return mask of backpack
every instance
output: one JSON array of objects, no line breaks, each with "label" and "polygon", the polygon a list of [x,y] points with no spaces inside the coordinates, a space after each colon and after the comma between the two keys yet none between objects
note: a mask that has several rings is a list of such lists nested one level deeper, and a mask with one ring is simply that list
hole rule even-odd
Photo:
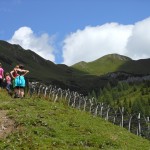
[{"label": "backpack", "polygon": [[25,80],[24,76],[17,76],[15,79],[15,88],[17,86],[21,87],[25,87]]}]

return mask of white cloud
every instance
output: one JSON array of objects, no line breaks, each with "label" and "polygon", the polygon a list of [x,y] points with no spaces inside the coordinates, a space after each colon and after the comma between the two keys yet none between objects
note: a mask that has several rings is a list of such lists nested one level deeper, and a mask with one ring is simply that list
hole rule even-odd
[{"label": "white cloud", "polygon": [[[78,30],[75,32],[70,34],[64,39],[62,49],[62,56],[65,61],[61,62],[67,65],[72,65],[78,62],[83,61],[89,62],[97,59],[105,55],[113,53],[117,53],[123,55],[125,55],[133,59],[150,58],[150,18],[137,22],[133,25],[126,25],[115,23],[107,23],[103,25],[95,26],[96,27],[88,26],[82,30]],[[37,36],[29,27],[22,27],[15,31],[13,36],[8,42],[14,44],[18,44],[24,48],[32,50],[44,58],[50,60],[54,62],[55,61],[54,50],[53,41],[54,43],[54,36],[50,36],[46,33]],[[56,52],[55,51],[55,55],[60,58]]]},{"label": "white cloud", "polygon": [[148,58],[150,57],[150,18],[148,18],[139,22],[135,23],[134,27],[132,31],[132,35],[130,37],[126,46],[127,50],[128,50],[126,54],[129,56],[130,56],[135,59]]},{"label": "white cloud", "polygon": [[128,38],[131,34],[131,33],[133,26],[131,25],[121,25],[117,23],[108,23],[101,26],[92,27],[88,26],[83,30],[79,30],[76,32],[71,34],[64,40],[63,53],[64,63],[68,65],[71,65],[80,61],[84,61],[88,62],[100,58],[100,57],[110,53],[116,53],[123,54],[126,50],[125,48]]},{"label": "white cloud", "polygon": [[133,59],[146,58],[150,57],[150,25],[150,18],[145,19],[145,20],[135,23],[135,25],[124,25],[116,23],[109,23],[99,26],[94,27],[88,26],[83,30],[78,30],[74,33],[72,33],[66,37],[65,41],[64,39],[63,52],[64,64],[71,65],[78,62],[83,61],[89,62],[97,59],[107,54],[113,53],[117,53],[119,54],[128,56]]},{"label": "white cloud", "polygon": [[55,57],[53,53],[54,48],[53,48],[52,44],[53,46],[53,36],[51,37],[47,34],[45,33],[39,36],[35,35],[31,29],[32,28],[26,27],[22,27],[20,28],[16,31],[15,32],[11,39],[7,42],[14,44],[18,44],[24,48],[25,49],[30,49],[41,56],[42,57],[48,60],[50,60],[54,62],[55,61]]}]

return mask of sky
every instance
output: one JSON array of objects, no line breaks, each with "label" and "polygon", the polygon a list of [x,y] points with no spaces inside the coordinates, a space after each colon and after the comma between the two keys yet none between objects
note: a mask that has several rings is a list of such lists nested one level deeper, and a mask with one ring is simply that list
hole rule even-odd
[{"label": "sky", "polygon": [[95,60],[105,55],[115,53],[127,56],[135,60],[140,59],[150,58],[150,8],[149,10],[150,0],[0,0],[0,40],[4,40],[12,44],[18,44],[26,50],[29,49],[35,52],[42,57],[55,63],[56,64],[65,64],[70,66],[81,61],[90,62]]}]

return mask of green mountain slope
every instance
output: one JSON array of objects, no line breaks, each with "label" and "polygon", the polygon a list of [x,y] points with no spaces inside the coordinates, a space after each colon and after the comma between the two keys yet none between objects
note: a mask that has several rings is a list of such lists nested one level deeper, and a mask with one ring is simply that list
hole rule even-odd
[{"label": "green mountain slope", "polygon": [[[62,64],[57,65],[53,63],[50,61],[46,60],[30,50],[25,50],[21,47],[19,45],[15,45],[9,44],[10,43],[4,41],[0,41],[0,61],[3,65],[3,67],[5,70],[5,72],[10,72],[16,65],[21,63],[25,65],[25,66],[30,72],[27,76],[27,78],[31,81],[40,81],[43,83],[48,84],[46,85],[51,84],[55,85],[59,87],[66,88],[71,88],[69,89],[80,91],[78,90],[83,89],[83,92],[87,91],[87,87],[86,87],[85,83],[88,83],[89,77],[91,80],[95,80],[95,78],[94,76],[90,76],[83,78],[82,75],[83,77],[85,73],[74,69],[69,67],[65,65],[60,65]],[[81,82],[80,77],[82,77],[84,81],[82,81]]]},{"label": "green mountain slope", "polygon": [[88,113],[71,108],[66,106],[65,102],[54,103],[49,100],[45,100],[40,98],[18,99],[14,101],[13,99],[9,97],[5,92],[1,90],[0,99],[0,111],[5,110],[7,111],[7,117],[14,121],[14,131],[5,138],[0,140],[0,149],[33,149],[52,150],[50,149],[63,150],[83,150],[87,149],[91,150],[104,149],[108,150],[113,149],[123,149],[150,150],[150,142],[147,140],[137,136],[130,133],[126,130],[120,127],[114,125],[98,117],[94,117]]},{"label": "green mountain slope", "polygon": [[81,70],[82,70],[88,73],[97,75],[101,75],[105,74],[109,72],[113,72],[118,71],[118,70],[122,65],[131,60],[130,58],[116,54],[111,54],[104,56],[94,61],[88,63],[82,62],[76,64],[71,67]]},{"label": "green mountain slope", "polygon": [[3,65],[3,67],[5,70],[5,72],[10,72],[16,65],[21,63],[25,65],[25,67],[31,72],[25,77],[30,81],[39,81],[48,85],[50,84],[55,85],[64,89],[68,89],[68,88],[72,90],[77,91],[83,94],[86,94],[93,89],[102,87],[110,80],[108,79],[99,78],[99,77],[95,75],[90,75],[84,72],[65,65],[61,64],[56,65],[50,61],[46,60],[30,50],[25,50],[21,47],[22,46],[9,44],[8,42],[0,40],[0,61]]},{"label": "green mountain slope", "polygon": [[50,61],[44,59],[32,51],[30,50],[25,50],[21,47],[18,45],[13,45],[8,43],[4,41],[0,41],[0,60],[2,63],[5,70],[12,70],[15,65],[16,67],[16,64],[20,64],[20,63],[24,64],[26,68],[30,70],[29,78],[34,78],[39,80],[46,81],[47,79],[51,79],[51,78],[59,80],[60,77],[63,76],[69,76],[69,73],[74,70],[68,67],[67,68],[65,71],[60,67],[56,65]]},{"label": "green mountain slope", "polygon": [[93,90],[99,91],[99,89],[104,87],[109,82],[113,82],[114,86],[115,85],[118,79],[116,78],[115,80],[110,77],[104,75],[108,73],[113,72],[122,71],[130,73],[137,73],[146,74],[150,73],[150,59],[146,59],[134,61],[127,57],[116,54],[107,55],[99,59],[89,63],[83,62],[77,64],[72,67],[68,67],[67,65],[59,64],[55,64],[50,61],[46,60],[30,50],[25,50],[21,47],[22,46],[9,44],[8,42],[0,40],[0,61],[3,65],[5,72],[10,72],[16,65],[21,63],[25,65],[25,67],[31,72],[25,77],[30,81],[39,81],[48,85],[50,84],[55,85],[64,89],[68,89],[76,91],[83,94],[87,94]]},{"label": "green mountain slope", "polygon": [[137,61],[131,59],[125,56],[120,55],[116,54],[111,54],[104,56],[92,62],[87,63],[85,62],[80,62],[72,66],[72,67],[81,71],[87,72],[87,73],[95,75],[99,75],[108,74],[106,73],[110,72],[122,71],[130,73],[149,74],[150,72],[150,68],[148,67],[150,64],[150,59],[137,60]]},{"label": "green mountain slope", "polygon": [[120,82],[117,86],[113,87],[108,86],[107,88],[101,89],[97,97],[98,99],[98,101],[106,103],[111,106],[117,108],[118,108],[123,106],[128,113],[136,114],[140,113],[146,116],[149,116],[150,114],[150,83],[148,80],[146,83],[146,81],[142,83],[130,84],[126,83],[128,82]]}]

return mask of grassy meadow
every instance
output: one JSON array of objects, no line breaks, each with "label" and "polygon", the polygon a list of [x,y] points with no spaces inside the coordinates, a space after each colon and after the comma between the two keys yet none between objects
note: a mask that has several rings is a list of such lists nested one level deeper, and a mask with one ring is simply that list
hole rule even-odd
[{"label": "grassy meadow", "polygon": [[68,107],[64,100],[59,100],[61,101],[55,103],[48,99],[40,97],[34,97],[30,98],[27,96],[23,99],[13,99],[7,94],[5,90],[0,90],[0,111],[7,110],[7,117],[14,121],[14,130],[6,137],[0,139],[0,149],[3,150],[66,150],[97,150],[101,149],[110,150],[150,150],[150,141],[143,138],[130,133],[125,129],[114,125],[106,121],[99,117],[96,117],[88,113],[74,108]]}]

